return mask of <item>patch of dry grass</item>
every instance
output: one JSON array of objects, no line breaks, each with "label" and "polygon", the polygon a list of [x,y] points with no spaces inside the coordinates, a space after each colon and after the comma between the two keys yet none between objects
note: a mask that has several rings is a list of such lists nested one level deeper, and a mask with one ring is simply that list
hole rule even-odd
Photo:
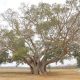
[{"label": "patch of dry grass", "polygon": [[78,72],[78,69],[53,69],[49,71],[51,72],[49,72],[45,75],[33,75],[29,73],[29,70],[25,69],[26,68],[20,69],[12,68],[14,69],[6,68],[0,68],[0,80],[80,80],[80,72]]}]

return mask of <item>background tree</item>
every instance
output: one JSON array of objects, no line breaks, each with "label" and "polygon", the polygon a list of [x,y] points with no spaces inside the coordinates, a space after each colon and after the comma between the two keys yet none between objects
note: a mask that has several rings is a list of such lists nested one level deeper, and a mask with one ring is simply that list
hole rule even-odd
[{"label": "background tree", "polygon": [[5,44],[3,39],[4,39],[3,35],[3,31],[1,29],[0,32],[0,64],[4,62],[7,62],[8,58],[9,55],[7,51],[9,49],[6,49]]},{"label": "background tree", "polygon": [[79,43],[75,43],[70,46],[71,54],[69,54],[70,58],[71,56],[75,56],[73,57],[76,58],[77,62],[77,67],[80,67],[80,44]]},{"label": "background tree", "polygon": [[71,47],[69,46],[78,41],[77,40],[79,35],[78,33],[80,29],[79,19],[80,15],[79,7],[78,2],[78,0],[70,0],[66,2],[67,3],[63,5],[59,4],[53,4],[51,5],[47,3],[39,3],[38,6],[34,5],[32,5],[29,7],[24,4],[22,4],[21,9],[20,7],[21,12],[16,12],[10,9],[9,9],[3,14],[2,15],[4,19],[5,20],[6,20],[8,24],[4,30],[3,28],[3,32],[2,36],[4,36],[3,41],[7,50],[11,50],[13,54],[12,60],[15,61],[27,63],[30,67],[31,71],[33,74],[37,74],[46,73],[46,66],[51,63],[60,61],[61,60],[66,56],[71,53]]}]

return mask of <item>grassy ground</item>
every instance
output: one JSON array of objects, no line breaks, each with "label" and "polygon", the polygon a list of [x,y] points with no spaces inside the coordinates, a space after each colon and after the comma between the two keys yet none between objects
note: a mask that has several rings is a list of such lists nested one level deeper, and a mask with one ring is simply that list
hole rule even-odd
[{"label": "grassy ground", "polygon": [[10,69],[12,68],[0,68],[0,80],[80,80],[80,71],[79,73],[80,70],[78,69],[56,69],[48,70],[49,72],[45,75],[38,75],[40,76],[36,75],[33,75],[28,72],[30,71],[24,68],[19,69],[21,68],[17,69],[17,68]]}]

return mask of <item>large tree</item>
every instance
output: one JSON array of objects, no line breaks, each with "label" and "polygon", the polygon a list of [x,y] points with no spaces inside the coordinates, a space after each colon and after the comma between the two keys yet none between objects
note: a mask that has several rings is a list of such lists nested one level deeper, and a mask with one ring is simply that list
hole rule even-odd
[{"label": "large tree", "polygon": [[9,9],[3,14],[2,15],[5,21],[7,21],[5,29],[3,27],[2,32],[3,32],[2,36],[4,36],[3,39],[3,43],[5,43],[5,47],[6,49],[11,51],[13,55],[12,60],[14,61],[27,63],[30,67],[31,71],[33,74],[37,74],[46,73],[46,66],[51,63],[56,62],[63,59],[66,56],[71,53],[70,45],[78,41],[77,40],[79,35],[78,33],[80,29],[79,19],[80,15],[78,0],[67,0],[65,4],[61,5],[62,4],[53,4],[51,5],[47,3],[40,3],[37,5],[31,5],[30,7],[23,4],[22,5],[20,9],[21,12],[17,12],[10,9]]}]

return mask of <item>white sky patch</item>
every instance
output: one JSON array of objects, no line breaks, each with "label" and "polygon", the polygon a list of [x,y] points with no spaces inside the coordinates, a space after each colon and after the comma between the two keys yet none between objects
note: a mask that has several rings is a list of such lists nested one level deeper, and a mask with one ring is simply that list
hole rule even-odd
[{"label": "white sky patch", "polygon": [[[16,67],[16,62],[11,62],[13,63],[5,63],[0,65],[0,67]],[[19,64],[18,67],[30,67],[28,65],[24,63],[25,64]]]},{"label": "white sky patch", "polygon": [[54,67],[55,66],[69,66],[67,65],[72,66],[70,65],[74,66],[72,65],[76,66],[77,64],[77,60],[73,58],[70,60],[66,59],[62,62],[65,64],[63,64],[59,62],[56,64],[57,63],[52,63],[49,65]]},{"label": "white sky patch", "polygon": [[0,13],[1,13],[8,9],[8,8],[17,9],[18,9],[21,3],[23,2],[27,4],[35,4],[35,5],[39,3],[39,2],[43,2],[52,4],[55,3],[59,3],[64,4],[66,0],[31,0],[33,1],[27,0],[0,0]]}]

